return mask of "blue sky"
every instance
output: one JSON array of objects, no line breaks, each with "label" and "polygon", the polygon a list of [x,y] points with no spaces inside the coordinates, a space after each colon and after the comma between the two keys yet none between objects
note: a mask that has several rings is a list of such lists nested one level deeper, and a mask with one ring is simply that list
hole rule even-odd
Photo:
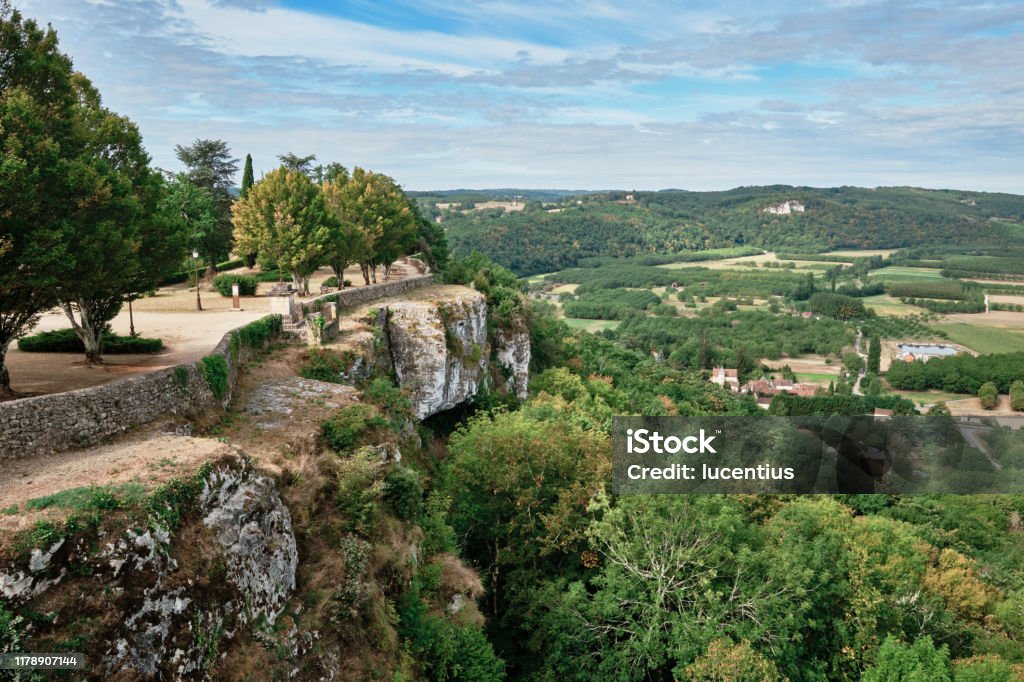
[{"label": "blue sky", "polygon": [[199,137],[224,138],[240,158],[251,152],[258,174],[276,165],[276,154],[291,152],[387,172],[408,188],[502,187],[723,189],[747,184],[916,185],[1024,193],[1024,3],[998,0],[905,2],[826,0],[822,2],[614,2],[598,0],[479,0],[401,0],[397,2],[305,0],[14,0],[27,15],[55,25],[64,48],[100,89],[107,105],[137,121],[156,165],[175,170],[173,146]]}]

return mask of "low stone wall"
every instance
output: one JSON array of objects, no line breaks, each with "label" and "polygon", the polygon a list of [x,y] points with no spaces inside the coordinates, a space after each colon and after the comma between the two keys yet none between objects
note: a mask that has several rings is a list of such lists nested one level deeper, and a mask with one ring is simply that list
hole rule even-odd
[{"label": "low stone wall", "polygon": [[322,295],[304,304],[312,310],[316,310],[318,304],[330,302],[337,302],[339,308],[346,308],[358,306],[377,299],[396,296],[409,291],[434,285],[434,276],[429,274],[390,282],[346,289],[330,294]]},{"label": "low stone wall", "polygon": [[0,403],[0,462],[92,445],[109,437],[171,414],[191,417],[213,408],[226,406],[230,400],[237,380],[240,367],[265,349],[253,349],[232,340],[238,329],[227,332],[210,355],[223,356],[228,368],[225,393],[220,400],[215,396],[198,362],[125,378],[100,386]]}]

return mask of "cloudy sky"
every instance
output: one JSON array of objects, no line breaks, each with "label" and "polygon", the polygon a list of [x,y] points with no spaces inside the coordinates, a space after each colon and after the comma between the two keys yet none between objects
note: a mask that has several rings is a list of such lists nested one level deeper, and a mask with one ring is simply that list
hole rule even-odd
[{"label": "cloudy sky", "polygon": [[173,146],[200,137],[226,139],[239,157],[251,152],[258,174],[276,165],[275,155],[288,151],[389,173],[408,189],[471,187],[721,189],[748,184],[905,185],[1024,192],[1024,3],[984,0],[769,2],[708,2],[568,0],[396,0],[13,0],[26,14],[56,26],[63,48],[100,89],[108,106],[136,120],[157,166],[176,170]]}]

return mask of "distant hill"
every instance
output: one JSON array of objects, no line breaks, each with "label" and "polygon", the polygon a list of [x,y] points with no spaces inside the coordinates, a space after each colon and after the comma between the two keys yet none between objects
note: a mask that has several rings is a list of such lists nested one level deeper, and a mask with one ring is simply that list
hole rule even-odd
[{"label": "distant hill", "polygon": [[[678,190],[639,192],[616,191],[568,195],[559,190],[530,190],[532,197],[517,189],[526,202],[526,210],[510,214],[498,209],[469,212],[439,211],[428,197],[443,197],[443,202],[456,201],[453,194],[420,193],[418,197],[428,214],[440,217],[456,253],[482,252],[521,275],[552,271],[576,265],[581,258],[596,256],[620,257],[654,253],[664,254],[737,245],[805,252],[844,248],[897,248],[918,246],[1014,244],[1024,239],[1024,195],[897,187],[863,188],[851,187],[817,188],[777,185],[739,188],[718,192],[694,192]],[[458,190],[479,195],[477,201],[500,198],[494,191]]]},{"label": "distant hill", "polygon": [[426,204],[436,201],[447,203],[480,202],[496,200],[511,200],[517,198],[528,201],[551,202],[556,202],[565,198],[589,194],[592,193],[586,190],[550,189],[495,188],[497,189],[456,189],[421,191],[406,191],[409,196],[417,198],[421,203]]}]

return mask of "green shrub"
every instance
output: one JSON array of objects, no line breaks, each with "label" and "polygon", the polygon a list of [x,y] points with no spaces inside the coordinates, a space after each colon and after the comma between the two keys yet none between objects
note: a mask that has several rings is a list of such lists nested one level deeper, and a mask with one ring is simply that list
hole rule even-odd
[{"label": "green shrub", "polygon": [[[323,286],[332,287],[338,287],[338,280],[336,276],[331,276],[323,282]],[[343,287],[352,287],[352,281],[344,278],[343,283]]]},{"label": "green shrub", "polygon": [[200,360],[200,369],[207,381],[213,394],[218,400],[222,400],[227,393],[228,368],[226,359],[218,354],[205,357]]},{"label": "green shrub", "polygon": [[355,452],[351,457],[341,461],[338,473],[338,487],[336,497],[337,508],[343,519],[341,528],[346,531],[370,535],[377,523],[381,507],[380,500],[382,485],[379,475],[382,468],[377,453],[370,448]]},{"label": "green shrub", "polygon": [[373,428],[384,428],[388,427],[388,421],[381,416],[375,406],[364,404],[357,404],[342,409],[332,417],[321,424],[321,433],[328,446],[336,452],[343,452],[350,449],[356,445],[361,435]]},{"label": "green shrub", "polygon": [[982,408],[987,410],[994,409],[998,403],[998,399],[999,395],[997,386],[992,382],[985,382],[979,389],[978,395],[980,402]]},{"label": "green shrub", "polygon": [[[18,340],[18,349],[25,352],[84,353],[84,345],[71,328],[38,333]],[[101,341],[101,354],[150,354],[162,351],[165,348],[161,339],[138,337],[124,337],[107,330],[103,335]]]},{"label": "green shrub", "polygon": [[280,315],[270,315],[246,325],[235,332],[240,344],[251,349],[261,349],[280,334],[282,327],[282,319]]},{"label": "green shrub", "polygon": [[340,354],[327,350],[314,348],[310,350],[306,359],[299,369],[299,375],[305,378],[334,383],[342,383],[344,374],[351,368],[356,356],[352,351],[347,350]]},{"label": "green shrub", "polygon": [[364,399],[376,405],[388,416],[391,427],[396,432],[402,428],[412,413],[412,404],[407,395],[387,378],[377,377],[364,390]]},{"label": "green shrub", "polygon": [[384,482],[384,497],[398,517],[405,521],[413,521],[419,518],[423,510],[423,486],[417,471],[397,464],[387,475]]},{"label": "green shrub", "polygon": [[495,654],[492,646],[482,631],[473,625],[456,623],[431,613],[421,597],[419,581],[415,579],[410,587],[400,598],[398,604],[399,632],[425,674],[423,679],[438,680],[472,680],[476,682],[500,682],[505,679],[505,662]]},{"label": "green shrub", "polygon": [[1024,411],[1024,381],[1020,380],[1016,380],[1011,385],[1009,391],[1011,409],[1018,411]]},{"label": "green shrub", "polygon": [[214,277],[213,284],[214,288],[224,297],[228,297],[232,296],[232,286],[238,283],[240,295],[247,296],[255,295],[258,283],[256,277],[249,275],[229,274],[225,274]]}]

